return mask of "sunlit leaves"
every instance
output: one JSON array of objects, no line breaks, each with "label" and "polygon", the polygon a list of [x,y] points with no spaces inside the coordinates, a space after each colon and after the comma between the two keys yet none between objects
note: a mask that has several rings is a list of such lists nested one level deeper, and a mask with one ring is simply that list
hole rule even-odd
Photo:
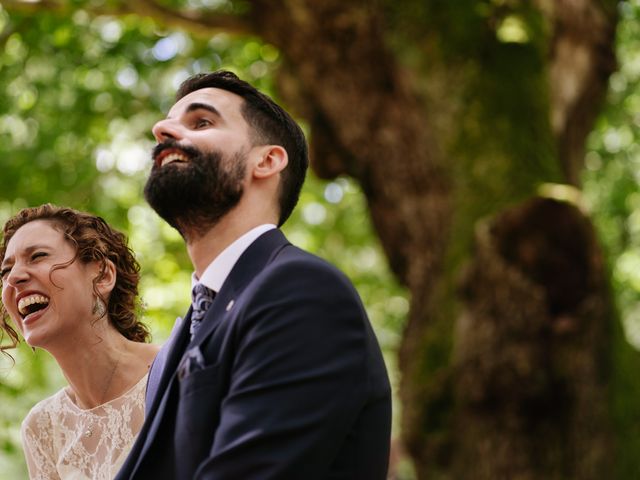
[{"label": "sunlit leaves", "polygon": [[584,192],[592,208],[600,236],[612,260],[613,279],[628,338],[640,349],[640,271],[637,253],[640,249],[640,221],[638,215],[640,207],[640,26],[637,21],[640,11],[640,2],[635,0],[619,4],[621,20],[618,31],[617,53],[621,68],[610,78],[609,103],[604,115],[600,119],[588,142],[589,151],[585,161]]}]

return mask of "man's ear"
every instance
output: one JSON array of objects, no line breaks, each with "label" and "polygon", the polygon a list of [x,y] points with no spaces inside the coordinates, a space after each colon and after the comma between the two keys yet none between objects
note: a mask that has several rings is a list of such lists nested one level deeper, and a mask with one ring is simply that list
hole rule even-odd
[{"label": "man's ear", "polygon": [[115,286],[117,275],[116,268],[111,260],[105,259],[102,264],[98,264],[99,271],[98,269],[97,279],[95,286],[97,290],[103,297],[107,298]]},{"label": "man's ear", "polygon": [[280,172],[285,169],[288,163],[288,156],[286,150],[282,147],[278,145],[267,145],[260,148],[258,152],[260,156],[254,167],[253,172],[254,177],[261,179],[266,179]]}]

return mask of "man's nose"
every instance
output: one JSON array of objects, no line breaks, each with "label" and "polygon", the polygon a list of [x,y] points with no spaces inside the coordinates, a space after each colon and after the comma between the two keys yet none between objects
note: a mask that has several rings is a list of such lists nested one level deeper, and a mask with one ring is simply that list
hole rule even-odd
[{"label": "man's nose", "polygon": [[152,128],[152,132],[157,142],[161,143],[167,140],[172,139],[177,141],[182,138],[181,128],[179,124],[175,121],[170,119],[164,119],[157,122]]}]

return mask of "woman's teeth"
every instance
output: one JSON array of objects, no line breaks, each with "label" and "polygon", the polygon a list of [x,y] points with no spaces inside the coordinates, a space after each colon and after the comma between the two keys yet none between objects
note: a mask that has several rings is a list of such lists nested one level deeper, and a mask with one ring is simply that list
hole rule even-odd
[{"label": "woman's teeth", "polygon": [[18,311],[23,317],[36,310],[38,310],[41,308],[31,308],[32,306],[36,306],[44,308],[49,302],[49,298],[42,295],[37,294],[35,295],[31,295],[21,298],[18,303]]}]

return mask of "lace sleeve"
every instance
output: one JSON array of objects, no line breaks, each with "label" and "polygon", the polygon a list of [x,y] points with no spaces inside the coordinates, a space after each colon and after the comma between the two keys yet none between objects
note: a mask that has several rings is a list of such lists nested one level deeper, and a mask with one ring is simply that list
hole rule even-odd
[{"label": "lace sleeve", "polygon": [[30,478],[32,480],[59,480],[60,478],[55,467],[56,457],[54,452],[51,420],[46,411],[38,411],[35,407],[28,415],[23,422],[21,431],[23,448]]}]

